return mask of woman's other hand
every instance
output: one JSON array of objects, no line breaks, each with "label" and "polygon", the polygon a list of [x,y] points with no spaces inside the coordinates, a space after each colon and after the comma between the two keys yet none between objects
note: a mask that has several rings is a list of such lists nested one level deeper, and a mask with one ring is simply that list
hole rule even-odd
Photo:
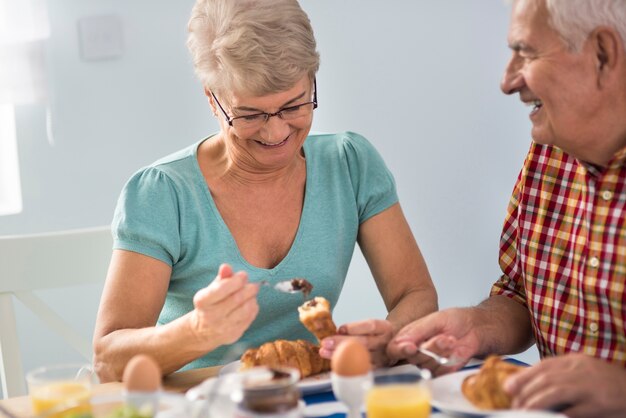
[{"label": "woman's other hand", "polygon": [[191,317],[192,331],[200,343],[205,343],[207,347],[212,349],[220,345],[231,344],[239,339],[257,316],[259,309],[256,297],[259,289],[258,285],[249,283],[247,274],[242,271],[234,273],[228,264],[222,264],[214,281],[208,286],[198,291],[193,297],[194,309]]},{"label": "woman's other hand", "polygon": [[391,322],[384,320],[371,319],[345,324],[339,327],[337,335],[325,338],[321,343],[320,354],[322,357],[330,359],[338,345],[345,339],[351,337],[356,337],[367,347],[371,354],[372,364],[376,367],[389,366],[389,359],[386,354],[386,347],[388,343],[393,335],[393,328]]}]

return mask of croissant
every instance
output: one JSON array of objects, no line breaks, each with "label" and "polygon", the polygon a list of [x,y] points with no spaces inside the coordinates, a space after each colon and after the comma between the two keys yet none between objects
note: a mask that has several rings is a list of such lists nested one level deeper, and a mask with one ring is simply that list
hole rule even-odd
[{"label": "croissant", "polygon": [[329,303],[324,297],[316,297],[315,298],[304,303],[298,309],[300,322],[320,341],[324,338],[336,334],[337,332],[336,326],[332,318]]},{"label": "croissant", "polygon": [[462,392],[469,401],[477,407],[481,409],[509,409],[511,405],[511,396],[503,390],[503,384],[507,377],[524,368],[504,361],[499,356],[489,356],[481,367],[478,373],[469,376],[465,378],[462,384]]},{"label": "croissant", "polygon": [[272,368],[291,367],[300,371],[301,379],[330,369],[330,362],[319,355],[319,347],[306,340],[297,340],[293,341],[285,340],[276,340],[263,344],[257,348],[248,349],[241,357],[241,369],[243,370],[257,366],[266,366]]}]

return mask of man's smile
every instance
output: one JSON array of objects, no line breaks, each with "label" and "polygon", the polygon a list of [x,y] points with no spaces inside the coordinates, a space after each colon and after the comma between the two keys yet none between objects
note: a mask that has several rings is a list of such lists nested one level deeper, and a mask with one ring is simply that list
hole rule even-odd
[{"label": "man's smile", "polygon": [[531,116],[535,114],[540,110],[543,105],[542,101],[537,99],[533,100],[527,101],[524,101],[524,104],[528,106],[532,106],[532,109],[530,114]]}]

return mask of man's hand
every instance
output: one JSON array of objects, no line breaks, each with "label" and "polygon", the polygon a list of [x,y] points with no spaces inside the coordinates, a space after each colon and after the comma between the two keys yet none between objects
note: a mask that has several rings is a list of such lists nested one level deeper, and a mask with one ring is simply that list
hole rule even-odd
[{"label": "man's hand", "polygon": [[508,378],[503,388],[513,396],[512,408],[557,410],[572,418],[589,418],[594,417],[613,418],[624,417],[626,413],[626,370],[622,365],[612,364],[606,361],[582,354],[576,353],[546,359],[531,367]]},{"label": "man's hand", "polygon": [[[413,322],[401,329],[391,341],[387,348],[387,353],[392,360],[397,361],[403,359],[424,368],[428,368],[437,376],[460,368],[479,350],[479,343],[475,333],[475,329],[472,324],[472,314],[476,311],[472,308],[453,308],[433,313]],[[453,356],[462,360],[460,364],[450,367],[443,367],[430,357],[417,351],[420,346],[445,357]]]}]

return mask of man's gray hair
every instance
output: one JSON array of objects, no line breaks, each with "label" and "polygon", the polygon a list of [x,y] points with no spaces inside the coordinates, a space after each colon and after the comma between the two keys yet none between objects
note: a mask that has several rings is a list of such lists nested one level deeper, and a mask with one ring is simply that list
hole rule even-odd
[{"label": "man's gray hair", "polygon": [[615,29],[620,35],[623,44],[626,49],[626,0],[545,0],[550,17],[550,24],[560,35],[572,51],[580,51],[585,41],[594,29],[600,26],[605,26]]}]

